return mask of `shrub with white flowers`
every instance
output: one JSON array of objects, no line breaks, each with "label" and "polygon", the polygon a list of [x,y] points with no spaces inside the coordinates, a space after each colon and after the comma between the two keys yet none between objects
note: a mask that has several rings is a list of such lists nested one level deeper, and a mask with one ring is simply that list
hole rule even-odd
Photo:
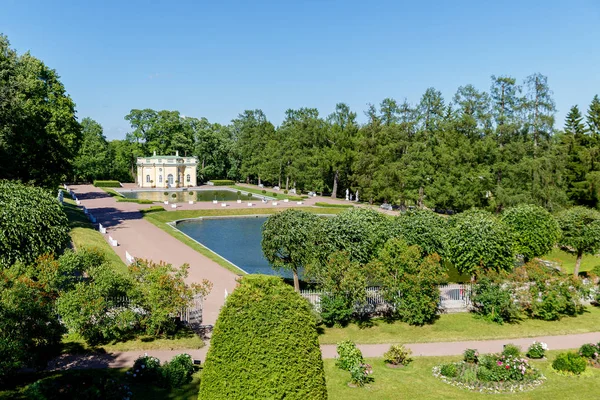
[{"label": "shrub with white flowers", "polygon": [[158,358],[150,356],[145,352],[145,355],[140,357],[134,362],[134,366],[129,370],[127,374],[135,381],[140,382],[155,383],[159,382],[162,377],[160,361]]},{"label": "shrub with white flowers", "polygon": [[545,357],[545,353],[548,349],[548,348],[547,344],[543,342],[533,341],[532,345],[530,345],[526,354],[528,358],[535,359],[540,359]]}]

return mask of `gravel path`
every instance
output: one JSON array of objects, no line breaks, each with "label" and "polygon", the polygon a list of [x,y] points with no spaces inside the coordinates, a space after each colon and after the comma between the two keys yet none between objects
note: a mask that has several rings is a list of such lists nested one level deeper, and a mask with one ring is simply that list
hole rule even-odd
[{"label": "gravel path", "polygon": [[[600,332],[557,336],[541,336],[529,338],[496,340],[406,344],[413,352],[414,356],[459,356],[468,348],[478,349],[481,353],[500,352],[504,344],[511,343],[521,346],[523,352],[535,340],[547,343],[550,350],[577,348],[586,343],[596,343],[600,341]],[[131,367],[137,357],[146,354],[159,358],[162,362],[167,361],[177,354],[188,353],[195,359],[204,360],[208,350],[208,346],[201,349],[187,350],[165,350],[122,352],[117,353],[86,355],[65,355],[58,358],[49,365],[49,369],[116,368]],[[367,345],[358,345],[365,357],[382,357],[392,344],[369,344]],[[322,345],[321,350],[324,359],[335,358],[336,353],[335,345]]]}]

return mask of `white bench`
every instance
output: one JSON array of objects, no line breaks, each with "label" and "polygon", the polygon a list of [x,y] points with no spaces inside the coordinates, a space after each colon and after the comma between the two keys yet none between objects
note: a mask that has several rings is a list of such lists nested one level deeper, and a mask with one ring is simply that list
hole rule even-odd
[{"label": "white bench", "polygon": [[108,239],[111,246],[116,247],[118,246],[118,244],[117,240],[113,239],[110,235]]},{"label": "white bench", "polygon": [[189,203],[188,204],[192,205],[195,203],[193,202],[195,201],[191,200],[187,202]]},{"label": "white bench", "polygon": [[301,201],[297,201],[297,205],[301,205],[304,203]]},{"label": "white bench", "polygon": [[287,198],[283,200],[286,204],[287,203],[289,202],[289,198],[288,200]]},{"label": "white bench", "polygon": [[100,223],[98,229],[100,233],[105,234],[107,233],[105,232],[107,232],[105,227],[101,224]]},{"label": "white bench", "polygon": [[164,201],[164,204],[167,205],[169,204],[169,201]]},{"label": "white bench", "polygon": [[225,207],[229,205],[223,202],[222,204],[221,202],[221,207]]},{"label": "white bench", "polygon": [[177,204],[171,204],[171,208],[176,209],[177,208]]},{"label": "white bench", "polygon": [[254,204],[250,202],[248,204],[249,207],[252,207]]},{"label": "white bench", "polygon": [[128,264],[134,263],[135,262],[135,258],[132,256],[126,251],[126,259]]},{"label": "white bench", "polygon": [[278,202],[274,201],[272,203],[273,206],[277,206],[278,204]]},{"label": "white bench", "polygon": [[213,202],[212,200],[213,204],[217,204],[218,202],[218,200],[213,200]]}]

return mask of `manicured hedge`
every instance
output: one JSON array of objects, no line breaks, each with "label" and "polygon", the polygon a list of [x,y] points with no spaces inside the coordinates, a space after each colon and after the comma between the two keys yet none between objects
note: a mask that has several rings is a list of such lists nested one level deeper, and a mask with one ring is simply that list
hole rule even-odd
[{"label": "manicured hedge", "polygon": [[355,207],[351,204],[338,204],[322,202],[317,202],[316,201],[315,206],[323,207],[336,208],[352,208]]},{"label": "manicured hedge", "polygon": [[213,180],[209,181],[209,184],[212,183],[212,185],[217,186],[228,186],[235,185],[235,182],[231,180]]},{"label": "manicured hedge", "polygon": [[239,286],[227,299],[214,328],[210,346],[201,378],[199,399],[205,400],[220,399],[255,399],[318,400],[327,398],[323,366],[315,322],[309,303],[278,277],[257,275],[247,275],[242,278]]},{"label": "manicured hedge", "polygon": [[0,180],[0,268],[8,267],[19,261],[28,264],[32,263],[36,258],[44,254],[61,252],[70,243],[68,219],[56,197],[57,191],[49,191],[41,188],[25,185],[15,181]]},{"label": "manicured hedge", "polygon": [[119,181],[107,180],[95,180],[93,184],[97,187],[121,187],[121,185]]},{"label": "manicured hedge", "polygon": [[144,209],[138,210],[143,214],[150,213],[154,212],[167,211],[161,206],[151,206],[151,207]]}]

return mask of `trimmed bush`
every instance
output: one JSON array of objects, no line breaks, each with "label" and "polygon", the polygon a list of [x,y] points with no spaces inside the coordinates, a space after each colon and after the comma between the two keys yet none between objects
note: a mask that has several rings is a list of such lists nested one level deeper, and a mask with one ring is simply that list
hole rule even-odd
[{"label": "trimmed bush", "polygon": [[450,364],[443,364],[441,367],[440,371],[441,375],[451,378],[455,378],[458,374],[458,370],[456,364],[452,363],[448,363]]},{"label": "trimmed bush", "polygon": [[475,349],[466,349],[463,353],[463,360],[468,363],[476,363],[478,362],[479,352]]},{"label": "trimmed bush", "polygon": [[170,195],[169,194],[169,193],[165,191],[165,192],[162,193],[166,196]]},{"label": "trimmed bush", "polygon": [[515,358],[519,358],[521,355],[521,349],[519,346],[512,344],[505,344],[502,353],[502,355],[506,356],[510,356]]},{"label": "trimmed bush", "polygon": [[40,256],[44,254],[61,252],[70,243],[68,220],[60,204],[56,199],[56,192],[51,192],[40,188],[28,186],[15,181],[0,180],[0,268],[7,268],[20,261],[26,264],[31,264]]},{"label": "trimmed bush", "polygon": [[162,373],[159,359],[155,357],[149,356],[146,354],[142,356],[135,360],[134,365],[131,369],[128,374],[132,377],[133,381],[154,384],[158,383],[162,377]]},{"label": "trimmed bush", "polygon": [[212,183],[213,186],[230,186],[235,184],[235,182],[231,180],[213,180],[209,181],[209,185]]},{"label": "trimmed bush", "polygon": [[592,343],[588,343],[590,344],[585,344],[581,346],[579,350],[579,354],[583,357],[589,359],[597,359],[600,353],[600,346],[597,345]]},{"label": "trimmed bush", "polygon": [[397,365],[401,365],[405,366],[412,362],[412,358],[409,357],[412,353],[411,349],[407,349],[402,345],[392,345],[388,351],[388,352],[384,353],[384,361],[389,364]]},{"label": "trimmed bush", "polygon": [[552,363],[552,367],[557,371],[566,372],[578,375],[585,371],[587,362],[585,358],[574,352],[568,352],[564,353],[560,353],[555,359]]},{"label": "trimmed bush", "polygon": [[164,385],[171,388],[178,388],[192,381],[192,376],[194,372],[194,367],[192,357],[188,354],[178,354],[170,362],[166,362],[162,367],[162,376]]},{"label": "trimmed bush", "polygon": [[311,313],[311,305],[278,277],[258,275],[248,275],[241,278],[239,286],[228,298],[215,325],[201,380],[199,398],[203,400],[224,399],[232,400],[243,399],[276,399],[297,400],[311,399],[318,400],[327,398],[323,365],[318,340],[315,320]]},{"label": "trimmed bush", "polygon": [[496,282],[488,277],[484,277],[477,282],[473,287],[472,302],[474,307],[474,311],[485,319],[494,322],[501,324],[506,322],[510,323],[520,320],[522,313],[521,306],[513,301],[512,292],[511,293],[512,285]]},{"label": "trimmed bush", "polygon": [[92,370],[94,371],[73,370],[65,371],[39,380],[26,387],[25,394],[26,399],[47,400],[78,400],[82,399],[91,400],[121,400],[131,398],[132,394],[128,385],[121,381],[112,374],[107,371]]},{"label": "trimmed bush", "polygon": [[529,347],[527,353],[526,352],[527,357],[534,359],[540,359],[545,357],[545,353],[548,347],[546,343],[534,341]]},{"label": "trimmed bush", "polygon": [[333,208],[353,208],[354,206],[355,205],[349,204],[338,204],[322,202],[317,202],[316,201],[315,206]]},{"label": "trimmed bush", "polygon": [[170,196],[175,199],[176,197],[177,199],[177,195],[178,194],[174,193]]},{"label": "trimmed bush", "polygon": [[153,206],[148,208],[139,210],[142,214],[150,213],[155,212],[165,211],[164,207],[160,206]]},{"label": "trimmed bush", "polygon": [[347,340],[337,343],[336,349],[338,354],[338,358],[336,360],[336,366],[341,369],[348,371],[350,371],[357,366],[363,365],[364,359],[362,353],[356,346],[354,342]]},{"label": "trimmed bush", "polygon": [[121,185],[119,181],[111,180],[95,180],[93,183],[94,186],[99,187],[121,187]]}]

